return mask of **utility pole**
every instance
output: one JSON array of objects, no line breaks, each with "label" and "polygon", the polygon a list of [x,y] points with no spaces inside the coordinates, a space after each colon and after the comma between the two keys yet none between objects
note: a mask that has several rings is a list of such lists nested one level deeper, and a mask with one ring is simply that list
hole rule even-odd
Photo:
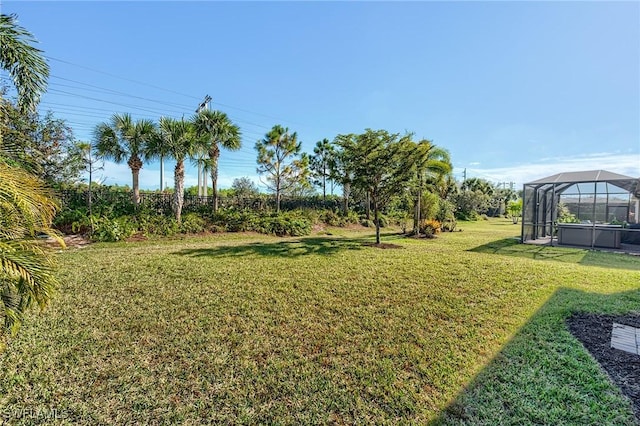
[{"label": "utility pole", "polygon": [[[206,171],[203,167],[202,162],[204,154],[200,152],[198,160],[198,196],[207,196],[207,184]],[[204,110],[208,110],[210,102],[213,99],[207,94],[202,102],[201,102],[196,110],[196,113],[199,113]]]},{"label": "utility pole", "polygon": [[467,176],[467,169],[465,168],[463,172],[463,184],[466,180]]}]

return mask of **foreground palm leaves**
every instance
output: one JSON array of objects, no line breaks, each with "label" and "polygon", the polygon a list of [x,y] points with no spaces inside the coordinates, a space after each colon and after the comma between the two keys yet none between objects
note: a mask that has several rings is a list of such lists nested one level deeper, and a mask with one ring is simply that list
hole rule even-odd
[{"label": "foreground palm leaves", "polygon": [[39,179],[20,169],[0,162],[0,318],[11,332],[16,332],[21,323],[24,312],[36,303],[42,309],[50,299],[57,285],[50,254],[37,237],[41,235],[53,236],[63,247],[65,243],[50,226],[56,207],[50,192]]}]

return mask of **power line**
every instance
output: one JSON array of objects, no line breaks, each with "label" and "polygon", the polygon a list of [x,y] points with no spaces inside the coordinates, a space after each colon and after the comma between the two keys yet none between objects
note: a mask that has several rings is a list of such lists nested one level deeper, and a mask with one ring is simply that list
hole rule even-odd
[{"label": "power line", "polygon": [[[147,83],[125,77],[120,76],[107,72],[75,63],[57,58],[54,58],[43,54],[45,58],[81,68],[115,78],[153,88],[193,99],[201,99],[198,97],[182,93],[174,90],[168,89]],[[288,122],[292,124],[303,125],[302,123],[295,123],[289,120],[286,120],[266,114],[246,109],[215,101],[211,102],[225,107],[275,120],[284,122]],[[77,82],[81,84],[87,84],[85,83]]]}]

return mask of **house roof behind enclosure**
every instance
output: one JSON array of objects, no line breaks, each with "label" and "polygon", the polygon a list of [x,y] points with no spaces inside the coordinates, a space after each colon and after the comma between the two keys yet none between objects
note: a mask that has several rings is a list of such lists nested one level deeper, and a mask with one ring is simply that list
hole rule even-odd
[{"label": "house roof behind enclosure", "polygon": [[567,172],[557,174],[530,182],[524,185],[538,187],[559,185],[566,184],[596,182],[604,182],[609,183],[624,189],[630,192],[637,192],[640,188],[638,184],[640,179],[611,172],[604,170],[593,170],[589,171]]}]

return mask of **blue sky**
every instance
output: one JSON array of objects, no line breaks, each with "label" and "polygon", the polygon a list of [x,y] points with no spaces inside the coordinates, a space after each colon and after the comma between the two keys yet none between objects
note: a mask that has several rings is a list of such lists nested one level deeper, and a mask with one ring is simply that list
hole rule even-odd
[{"label": "blue sky", "polygon": [[[115,112],[130,112],[135,118],[190,117],[206,93],[213,97],[212,108],[226,111],[243,130],[243,148],[237,152],[222,152],[220,164],[220,187],[229,187],[234,177],[249,176],[257,182],[254,145],[273,124],[282,124],[297,132],[305,151],[311,152],[316,141],[340,134],[383,128],[393,132],[410,131],[449,150],[459,179],[466,168],[468,177],[483,177],[495,182],[523,182],[563,171],[601,169],[640,177],[640,3],[636,2],[348,2],[38,2],[2,0],[2,13],[17,13],[20,23],[35,35],[49,60],[52,76],[41,106],[68,120],[78,139],[89,140],[96,124],[107,119]],[[128,167],[107,162],[101,174],[105,183],[131,184]],[[146,164],[141,174],[141,186],[152,190],[159,187],[158,164]],[[187,169],[187,185],[196,184],[195,170]],[[166,182],[172,187],[172,164],[166,164]]]}]

